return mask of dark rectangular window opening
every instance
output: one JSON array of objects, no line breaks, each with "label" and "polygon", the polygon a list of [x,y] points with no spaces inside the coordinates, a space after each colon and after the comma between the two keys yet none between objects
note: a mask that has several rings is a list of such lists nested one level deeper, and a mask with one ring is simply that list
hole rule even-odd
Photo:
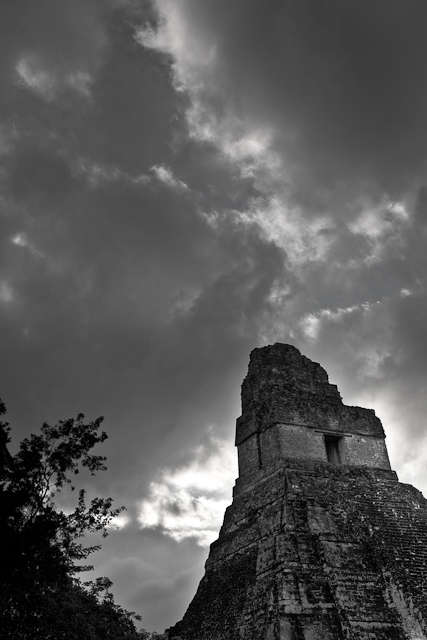
[{"label": "dark rectangular window opening", "polygon": [[331,464],[341,465],[341,458],[339,444],[341,438],[336,436],[330,435],[325,435],[324,437],[325,441],[326,451],[328,462],[333,463]]}]

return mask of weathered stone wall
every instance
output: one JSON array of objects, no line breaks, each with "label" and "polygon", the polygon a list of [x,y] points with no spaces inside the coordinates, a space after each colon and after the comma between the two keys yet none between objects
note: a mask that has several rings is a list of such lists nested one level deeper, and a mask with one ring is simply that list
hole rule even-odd
[{"label": "weathered stone wall", "polygon": [[304,356],[294,346],[277,343],[271,346],[252,350],[248,373],[242,385],[242,416],[237,420],[236,433],[236,446],[253,433],[264,429],[275,423],[298,424],[335,431],[344,431],[384,437],[384,432],[380,421],[373,410],[357,407],[348,407],[343,404],[336,385],[329,384],[327,373],[318,363],[314,363]]},{"label": "weathered stone wall", "polygon": [[261,468],[259,434],[256,432],[244,440],[238,448],[238,455],[239,477],[250,477]]},{"label": "weathered stone wall", "polygon": [[[288,345],[275,345],[252,352],[249,371],[242,388],[242,416],[238,421],[236,441],[239,453],[239,472],[232,505],[227,509],[218,540],[212,544],[204,578],[183,620],[170,630],[170,636],[191,640],[425,640],[427,636],[427,500],[412,486],[399,483],[396,474],[390,469],[381,423],[372,411],[343,405],[336,387],[329,384],[326,372]],[[342,464],[329,463],[324,438],[329,434],[339,438],[339,451]]]},{"label": "weathered stone wall", "polygon": [[[425,571],[427,560],[427,503],[419,492],[398,482],[394,472],[340,467],[318,463],[310,469],[297,467],[278,470],[253,489],[241,492],[227,511],[218,541],[212,544],[205,575],[195,598],[183,620],[173,631],[186,640],[288,640],[331,639],[371,640],[427,638],[427,588]],[[418,628],[424,635],[413,635]]]},{"label": "weathered stone wall", "polygon": [[[234,491],[235,496],[242,490],[260,481],[275,469],[285,466],[292,460],[327,462],[324,433],[307,428],[285,425],[277,425],[259,434],[254,434],[247,439],[238,447],[239,461],[239,474]],[[341,437],[339,445],[340,455],[342,464],[349,466],[368,467],[384,469],[390,469],[389,461],[384,439],[354,435]]]},{"label": "weathered stone wall", "polygon": [[269,471],[283,459],[288,458],[307,459],[327,461],[324,433],[329,433],[341,437],[340,448],[342,462],[351,465],[390,468],[382,426],[374,411],[358,407],[348,407],[343,404],[336,386],[329,383],[327,374],[321,366],[302,356],[296,348],[289,345],[276,345],[252,351],[248,374],[242,384],[242,415],[237,421],[236,434],[239,462],[239,477],[246,480],[257,477],[260,470]]},{"label": "weathered stone wall", "polygon": [[384,439],[380,438],[357,435],[350,437],[344,437],[345,447],[345,456],[344,463],[357,466],[365,466],[377,468],[389,469],[390,465],[387,451]]},{"label": "weathered stone wall", "polygon": [[[275,424],[259,432],[255,432],[238,445],[239,479],[250,482],[259,478],[286,459],[290,458],[310,460],[327,461],[325,441],[325,434],[329,433],[303,425]],[[361,434],[336,433],[340,437],[339,448],[342,463],[348,465],[390,469],[390,465],[384,438]]]},{"label": "weathered stone wall", "polygon": [[277,430],[280,455],[283,458],[311,459],[327,462],[325,445],[323,433],[316,431],[310,427],[295,425],[276,424],[266,431]]}]

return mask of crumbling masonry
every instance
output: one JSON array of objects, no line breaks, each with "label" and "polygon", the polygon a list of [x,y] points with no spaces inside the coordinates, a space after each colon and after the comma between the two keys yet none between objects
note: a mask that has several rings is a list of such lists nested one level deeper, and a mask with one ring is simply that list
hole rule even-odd
[{"label": "crumbling masonry", "polygon": [[212,544],[203,579],[182,621],[170,630],[170,638],[179,636],[184,640],[427,640],[427,502],[419,491],[409,485],[399,483],[396,474],[390,468],[382,425],[373,410],[345,406],[335,385],[330,385],[324,368],[303,356],[293,345],[276,344],[252,351],[247,377],[242,384],[242,415],[237,421],[236,444],[238,448],[239,468],[232,505],[227,509],[218,540]]}]

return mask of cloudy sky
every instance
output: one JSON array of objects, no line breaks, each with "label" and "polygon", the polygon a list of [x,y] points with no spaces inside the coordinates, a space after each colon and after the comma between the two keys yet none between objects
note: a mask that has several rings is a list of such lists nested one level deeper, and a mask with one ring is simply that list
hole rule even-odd
[{"label": "cloudy sky", "polygon": [[86,481],[93,495],[110,495],[129,509],[93,560],[98,573],[112,578],[119,603],[144,615],[143,627],[161,631],[181,618],[196,589],[211,542],[215,538],[238,471],[233,443],[235,419],[240,413],[240,387],[252,348],[277,341],[291,343],[325,367],[347,403],[375,408],[386,429],[391,460],[401,479],[427,492],[427,344],[426,251],[427,229],[427,6],[424,0],[28,0],[2,0],[0,11],[0,252],[1,392],[13,430],[13,445],[42,424],[84,413],[89,421],[103,414],[109,438],[101,450],[108,458],[108,471]]}]

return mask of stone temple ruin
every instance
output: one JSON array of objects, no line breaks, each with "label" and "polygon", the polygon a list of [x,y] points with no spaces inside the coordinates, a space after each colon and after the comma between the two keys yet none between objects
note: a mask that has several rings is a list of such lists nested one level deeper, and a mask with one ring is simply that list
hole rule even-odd
[{"label": "stone temple ruin", "polygon": [[247,377],[242,384],[242,415],[237,421],[236,442],[240,467],[232,504],[227,510],[218,540],[212,544],[203,579],[182,621],[169,630],[169,637],[185,640],[427,640],[427,500],[412,486],[400,483],[390,467],[382,425],[373,410],[345,406],[335,385],[330,385],[324,368],[303,356],[293,345],[276,344],[252,351]]}]

